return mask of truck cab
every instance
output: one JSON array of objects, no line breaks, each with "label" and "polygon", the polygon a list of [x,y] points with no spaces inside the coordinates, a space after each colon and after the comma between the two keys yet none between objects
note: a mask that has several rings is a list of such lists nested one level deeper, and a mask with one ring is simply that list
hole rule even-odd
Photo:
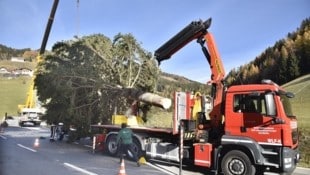
[{"label": "truck cab", "polygon": [[244,149],[254,164],[263,166],[271,169],[275,168],[283,172],[291,172],[295,169],[297,161],[299,160],[298,145],[298,135],[297,122],[296,118],[292,113],[289,99],[293,97],[293,93],[286,92],[276,84],[269,80],[263,80],[262,84],[233,86],[229,88],[226,93],[225,108],[224,134],[221,140],[223,147],[239,147],[235,149]]}]

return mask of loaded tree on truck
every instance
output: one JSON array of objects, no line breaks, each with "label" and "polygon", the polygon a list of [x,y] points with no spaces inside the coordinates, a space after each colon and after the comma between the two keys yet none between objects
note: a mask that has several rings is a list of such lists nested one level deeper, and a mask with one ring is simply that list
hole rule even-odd
[{"label": "loaded tree on truck", "polygon": [[[170,160],[181,162],[187,160],[198,166],[204,167],[215,174],[221,173],[229,175],[246,175],[263,174],[266,170],[283,174],[292,174],[299,160],[297,119],[292,113],[289,98],[293,97],[292,93],[286,91],[270,80],[262,80],[261,84],[238,85],[227,87],[224,82],[225,73],[221,59],[216,47],[212,34],[208,30],[212,19],[205,21],[194,21],[187,26],[154,52],[158,62],[168,59],[175,53],[191,41],[196,40],[200,44],[211,69],[211,86],[212,108],[208,114],[206,110],[206,97],[199,93],[175,92],[174,105],[173,128],[151,128],[136,126],[131,126],[135,134],[134,138],[135,148],[138,153],[143,153],[148,157]],[[94,128],[100,128],[105,131],[101,136],[106,149],[111,155],[115,155],[117,150],[116,135],[120,125],[95,125]]]}]

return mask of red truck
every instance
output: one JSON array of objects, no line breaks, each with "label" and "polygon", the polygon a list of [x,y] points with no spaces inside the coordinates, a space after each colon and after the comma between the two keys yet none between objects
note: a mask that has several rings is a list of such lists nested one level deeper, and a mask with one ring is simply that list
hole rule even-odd
[{"label": "red truck", "polygon": [[[181,162],[186,160],[198,166],[204,167],[215,174],[222,173],[226,175],[247,175],[262,174],[266,171],[276,172],[282,174],[292,174],[300,158],[298,148],[298,132],[296,116],[292,113],[289,99],[293,97],[292,93],[286,91],[270,80],[263,80],[261,84],[238,85],[227,87],[224,82],[225,72],[212,35],[208,30],[211,23],[211,19],[204,21],[199,20],[192,22],[167,42],[154,52],[158,62],[168,59],[180,49],[192,40],[196,40],[200,44],[210,66],[211,72],[211,101],[212,107],[209,112],[206,108],[206,97],[198,93],[192,94],[185,92],[175,92],[174,104],[173,128],[154,128],[133,126],[135,150],[139,153],[144,153],[145,157],[157,158]],[[119,125],[93,125],[93,128],[99,128],[104,130],[104,134],[100,134],[105,148],[110,155],[115,155],[117,150],[116,139],[117,132],[121,129]]]}]

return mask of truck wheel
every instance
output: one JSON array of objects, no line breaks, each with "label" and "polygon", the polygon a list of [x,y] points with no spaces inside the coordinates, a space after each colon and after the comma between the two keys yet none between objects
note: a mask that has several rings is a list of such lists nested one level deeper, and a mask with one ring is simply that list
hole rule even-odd
[{"label": "truck wheel", "polygon": [[252,164],[250,160],[246,154],[242,152],[237,150],[234,150],[229,152],[224,156],[222,161],[221,164],[222,171],[224,175],[255,175],[255,168]]},{"label": "truck wheel", "polygon": [[115,156],[117,153],[117,137],[114,133],[113,135],[111,135],[107,138],[106,145],[106,149],[111,156]]},{"label": "truck wheel", "polygon": [[141,151],[141,146],[138,140],[137,139],[133,139],[133,144],[131,145],[131,149],[129,149],[133,152],[128,151],[127,155],[131,158],[129,159],[133,159],[134,158],[133,154],[135,154],[138,158],[138,160],[141,155],[142,149]]}]

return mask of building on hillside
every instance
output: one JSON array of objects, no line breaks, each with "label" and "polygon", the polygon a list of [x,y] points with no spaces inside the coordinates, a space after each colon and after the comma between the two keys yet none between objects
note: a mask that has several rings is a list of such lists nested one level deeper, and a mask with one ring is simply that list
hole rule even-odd
[{"label": "building on hillside", "polygon": [[6,69],[8,68],[2,67],[0,67],[0,74],[6,74],[11,73]]},{"label": "building on hillside", "polygon": [[33,76],[33,70],[25,68],[20,68],[22,69],[17,69],[12,72],[13,74],[21,76]]},{"label": "building on hillside", "polygon": [[27,76],[33,76],[34,72],[33,70],[25,68],[18,69],[12,70],[8,70],[8,69],[4,67],[0,67],[0,74],[4,77],[12,77]]},{"label": "building on hillside", "polygon": [[23,57],[11,57],[11,61],[14,62],[25,62],[25,61]]}]

